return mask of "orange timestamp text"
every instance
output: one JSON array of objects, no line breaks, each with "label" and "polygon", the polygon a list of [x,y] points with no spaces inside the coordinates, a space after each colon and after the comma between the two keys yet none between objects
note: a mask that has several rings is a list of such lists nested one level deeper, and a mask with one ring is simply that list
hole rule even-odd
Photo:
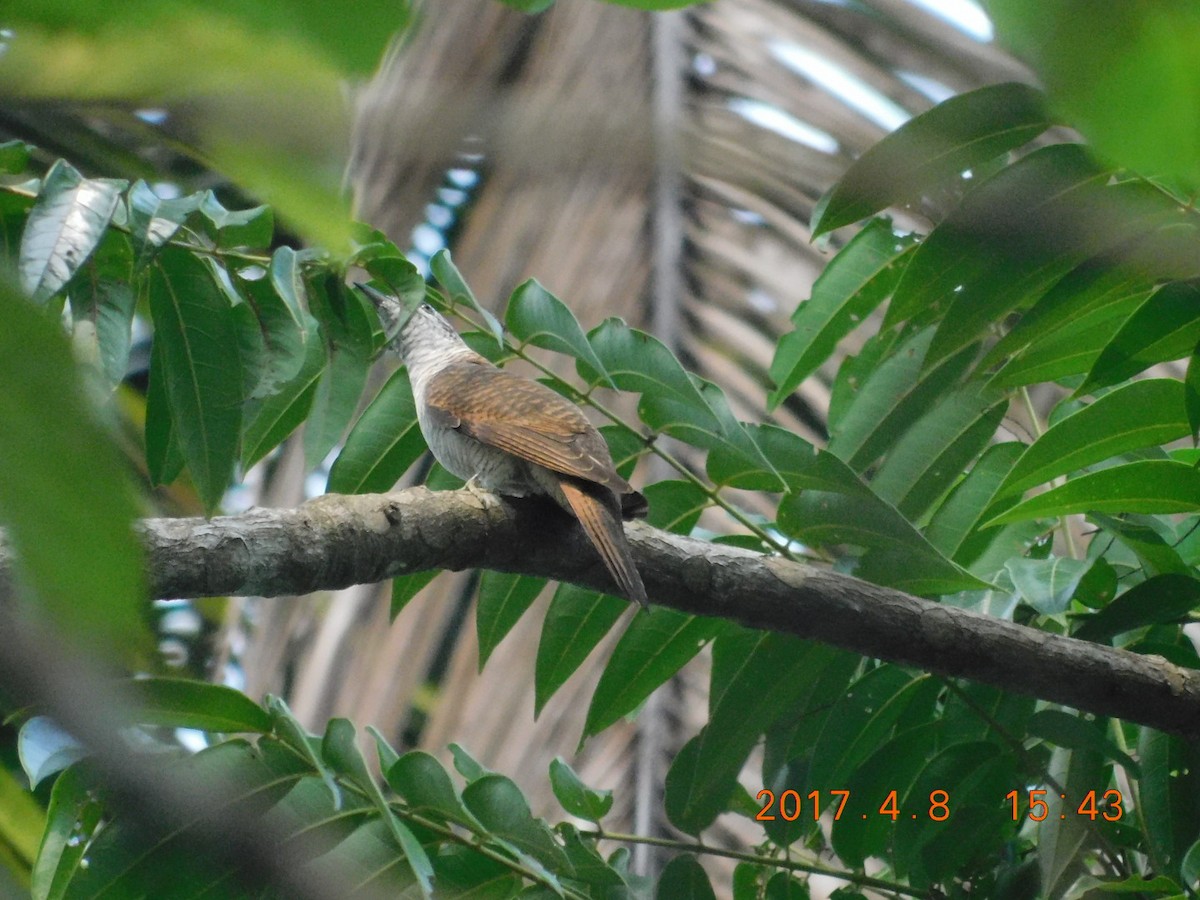
[{"label": "orange timestamp text", "polygon": [[[1098,817],[1106,821],[1115,822],[1123,817],[1122,795],[1120,790],[1110,789],[1100,794],[1094,789],[1084,793],[1078,803],[1066,794],[1058,794],[1060,805],[1057,811],[1059,819],[1067,819],[1069,813],[1095,821]],[[1043,821],[1052,815],[1050,806],[1046,799],[1051,793],[1045,789],[1031,789],[1026,792],[1026,816],[1033,821]],[[1004,798],[1010,802],[1013,820],[1020,818],[1022,793],[1013,789]]]},{"label": "orange timestamp text", "polygon": [[[754,818],[759,821],[774,821],[778,818],[787,821],[797,821],[804,813],[805,809],[814,822],[820,818],[821,810],[836,801],[832,816],[835,821],[841,819],[847,808],[851,795],[850,790],[811,791],[802,796],[798,791],[790,789],[780,792],[777,797],[774,791],[763,789],[756,796],[757,801],[764,804]],[[950,794],[944,790],[938,789],[930,792],[927,806],[922,807],[921,813],[911,812],[908,817],[916,819],[922,814],[934,821],[944,821],[950,817]],[[873,802],[869,804],[870,814],[890,817],[894,822],[903,817],[896,790],[890,790],[876,808]],[[862,819],[868,818],[868,813],[862,812]]]}]

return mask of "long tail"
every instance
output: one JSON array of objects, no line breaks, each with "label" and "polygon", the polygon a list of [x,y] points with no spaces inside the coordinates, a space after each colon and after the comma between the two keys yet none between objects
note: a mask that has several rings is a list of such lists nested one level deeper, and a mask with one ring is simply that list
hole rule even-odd
[{"label": "long tail", "polygon": [[600,499],[567,479],[561,479],[560,486],[564,497],[616,583],[630,599],[636,600],[643,608],[648,608],[648,599],[644,585],[635,565],[623,528],[621,518]]}]

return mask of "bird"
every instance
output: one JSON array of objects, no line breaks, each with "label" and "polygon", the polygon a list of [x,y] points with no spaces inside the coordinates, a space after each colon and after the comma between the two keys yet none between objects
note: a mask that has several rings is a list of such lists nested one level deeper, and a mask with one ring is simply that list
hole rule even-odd
[{"label": "bird", "polygon": [[612,578],[625,596],[647,609],[650,602],[623,528],[623,520],[647,515],[648,501],[616,471],[607,443],[577,405],[542,384],[500,368],[470,348],[449,322],[428,303],[403,300],[360,282],[355,285],[376,307],[391,350],[398,352],[410,375],[419,427],[432,454],[445,469],[467,482],[467,486],[510,497],[548,497],[578,521]]}]

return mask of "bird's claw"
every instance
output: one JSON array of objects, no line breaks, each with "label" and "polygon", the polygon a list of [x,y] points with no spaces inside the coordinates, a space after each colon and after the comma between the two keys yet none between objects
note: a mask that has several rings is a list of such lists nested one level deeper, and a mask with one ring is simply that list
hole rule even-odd
[{"label": "bird's claw", "polygon": [[465,484],[465,488],[480,502],[484,509],[488,509],[495,508],[501,505],[497,496],[479,485],[477,475],[472,475]]}]

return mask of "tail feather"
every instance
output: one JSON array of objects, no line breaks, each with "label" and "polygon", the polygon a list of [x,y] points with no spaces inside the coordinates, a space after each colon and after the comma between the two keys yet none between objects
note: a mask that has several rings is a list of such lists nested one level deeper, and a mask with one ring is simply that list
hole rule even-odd
[{"label": "tail feather", "polygon": [[648,608],[648,599],[644,585],[635,565],[623,528],[621,518],[598,497],[564,478],[560,485],[564,497],[616,583],[629,598],[635,600],[644,608]]}]

